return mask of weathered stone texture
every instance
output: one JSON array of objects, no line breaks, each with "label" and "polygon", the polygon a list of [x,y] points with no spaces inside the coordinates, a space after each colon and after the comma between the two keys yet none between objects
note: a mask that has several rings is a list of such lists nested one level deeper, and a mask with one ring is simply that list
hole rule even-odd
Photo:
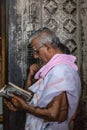
[{"label": "weathered stone texture", "polygon": [[[33,62],[38,62],[33,59],[32,49],[28,41],[29,38],[32,32],[40,27],[46,26],[54,30],[56,33],[60,38],[60,40],[70,48],[72,54],[74,54],[77,58],[77,63],[79,67],[79,72],[82,82],[82,99],[80,100],[80,104],[78,110],[77,116],[75,122],[75,130],[86,130],[87,128],[87,101],[86,97],[87,93],[87,57],[86,59],[87,51],[87,1],[85,0],[13,0],[15,1],[9,0],[8,7],[8,29],[8,34],[9,38],[8,39],[9,43],[8,50],[8,59],[9,57],[8,64],[8,72],[9,80],[14,83],[23,87],[24,85],[29,67]],[[13,121],[12,123],[15,125]],[[11,118],[13,118],[12,115]]]}]

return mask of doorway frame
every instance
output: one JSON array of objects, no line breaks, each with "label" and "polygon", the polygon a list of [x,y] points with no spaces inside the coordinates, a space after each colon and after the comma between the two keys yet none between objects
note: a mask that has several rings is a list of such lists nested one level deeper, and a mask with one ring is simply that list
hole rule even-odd
[{"label": "doorway frame", "polygon": [[2,16],[1,22],[2,26],[1,35],[1,42],[2,46],[1,44],[2,48],[1,51],[2,49],[1,54],[1,60],[2,58],[1,63],[1,87],[3,87],[6,83],[6,1],[4,0],[2,0],[1,11],[1,18]]},{"label": "doorway frame", "polygon": [[[7,14],[6,10],[7,2],[6,0],[2,0],[1,3],[1,48],[2,46],[1,51],[1,88],[5,86],[4,85],[8,82],[7,78],[8,80],[8,73],[7,75],[8,71],[8,67],[7,52],[7,35],[6,31],[7,27],[6,24],[7,26],[6,20],[7,22]],[[4,100],[2,104],[3,104],[3,130],[9,130],[9,112],[8,108],[4,105]]]}]

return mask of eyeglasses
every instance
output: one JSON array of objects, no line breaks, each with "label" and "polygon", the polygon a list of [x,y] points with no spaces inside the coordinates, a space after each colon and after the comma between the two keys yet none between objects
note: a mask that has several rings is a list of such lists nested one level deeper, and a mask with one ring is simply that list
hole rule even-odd
[{"label": "eyeglasses", "polygon": [[33,47],[33,53],[35,54],[39,54],[40,47],[41,49],[43,46],[44,45],[41,46],[37,49]]}]

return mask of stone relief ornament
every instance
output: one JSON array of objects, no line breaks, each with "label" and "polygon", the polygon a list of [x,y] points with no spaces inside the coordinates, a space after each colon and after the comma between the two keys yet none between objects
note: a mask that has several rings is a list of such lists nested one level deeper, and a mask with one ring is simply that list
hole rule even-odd
[{"label": "stone relief ornament", "polygon": [[76,28],[76,22],[75,22],[71,19],[65,19],[67,20],[63,23],[63,27],[66,32],[67,33],[71,34],[75,32]]},{"label": "stone relief ornament", "polygon": [[66,0],[63,4],[63,9],[66,13],[71,14],[73,14],[76,10],[76,3],[74,1],[70,0]]}]

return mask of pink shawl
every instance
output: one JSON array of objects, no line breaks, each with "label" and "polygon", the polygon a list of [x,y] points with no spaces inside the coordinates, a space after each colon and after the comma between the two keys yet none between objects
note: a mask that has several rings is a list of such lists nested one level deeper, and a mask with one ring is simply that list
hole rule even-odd
[{"label": "pink shawl", "polygon": [[53,56],[49,62],[45,65],[36,73],[34,77],[35,79],[44,78],[49,71],[56,65],[61,64],[66,64],[70,66],[75,70],[77,71],[78,69],[77,65],[75,63],[76,57],[72,55],[62,54],[57,54]]}]

